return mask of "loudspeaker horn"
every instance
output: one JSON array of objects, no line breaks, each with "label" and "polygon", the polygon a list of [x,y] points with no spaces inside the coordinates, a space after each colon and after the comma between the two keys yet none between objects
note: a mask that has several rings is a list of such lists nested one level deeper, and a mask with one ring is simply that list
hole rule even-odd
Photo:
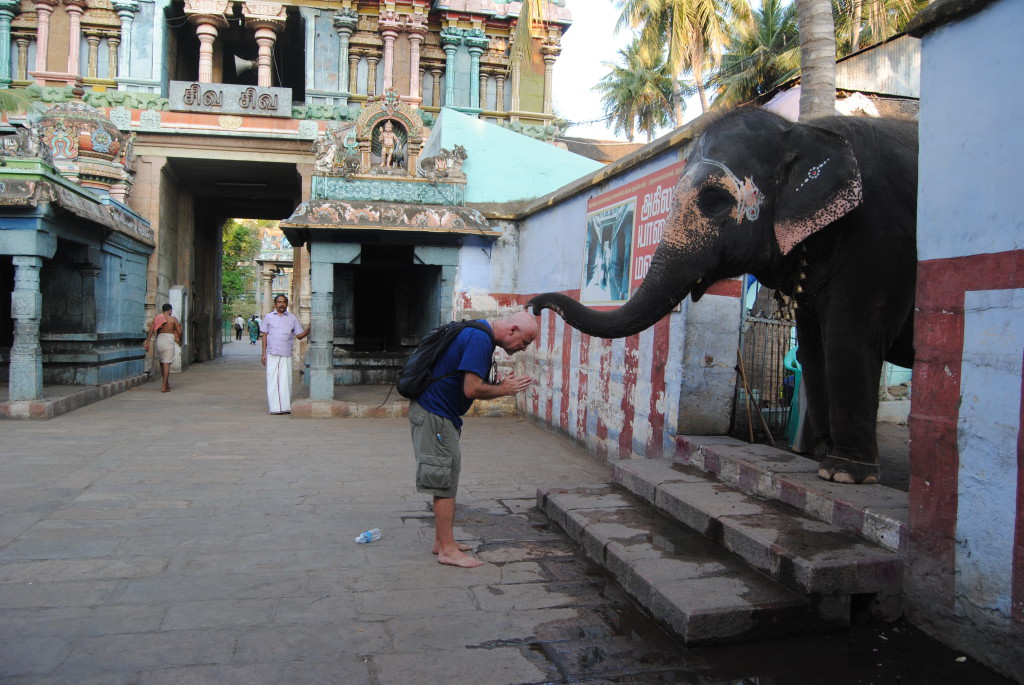
[{"label": "loudspeaker horn", "polygon": [[234,58],[236,75],[240,75],[244,72],[256,67],[257,62],[254,60],[249,60],[236,56]]}]

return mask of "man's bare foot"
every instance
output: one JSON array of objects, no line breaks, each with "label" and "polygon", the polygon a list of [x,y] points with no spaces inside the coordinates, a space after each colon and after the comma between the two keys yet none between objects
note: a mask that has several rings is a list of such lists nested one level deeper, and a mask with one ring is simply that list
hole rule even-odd
[{"label": "man's bare foot", "polygon": [[[463,544],[461,543],[457,543],[459,550],[463,552],[469,551],[474,548],[470,545]],[[432,554],[439,555],[439,545],[435,542],[434,546],[432,550]]]},{"label": "man's bare foot", "polygon": [[455,555],[438,554],[438,562],[441,564],[450,565],[463,568],[472,568],[481,566],[485,563],[478,559],[469,556],[461,552]]}]

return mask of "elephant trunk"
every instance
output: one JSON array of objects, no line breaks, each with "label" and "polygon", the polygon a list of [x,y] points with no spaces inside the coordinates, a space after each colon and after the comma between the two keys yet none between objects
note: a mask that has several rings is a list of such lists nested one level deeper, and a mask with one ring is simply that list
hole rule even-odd
[{"label": "elephant trunk", "polygon": [[653,256],[649,271],[641,285],[629,300],[619,308],[609,311],[600,311],[590,308],[567,296],[557,293],[541,294],[531,299],[528,304],[536,315],[546,307],[561,316],[566,323],[586,334],[602,338],[618,338],[630,336],[651,327],[678,305],[699,279],[698,275],[669,264],[675,260],[668,257],[671,250],[662,244]]}]

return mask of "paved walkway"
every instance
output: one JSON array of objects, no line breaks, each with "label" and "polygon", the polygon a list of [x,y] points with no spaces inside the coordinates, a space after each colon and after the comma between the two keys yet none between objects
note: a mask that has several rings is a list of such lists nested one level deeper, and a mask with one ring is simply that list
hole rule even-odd
[{"label": "paved walkway", "polygon": [[[881,662],[903,674],[903,682],[998,682],[917,636],[912,659],[897,651],[913,630],[888,627],[824,638],[731,648],[683,650],[645,618],[533,508],[536,486],[606,482],[609,469],[566,441],[516,419],[470,418],[464,432],[464,465],[457,534],[490,564],[470,570],[440,566],[431,557],[432,518],[426,497],[415,493],[407,424],[403,419],[303,420],[267,415],[258,346],[226,344],[224,357],[173,376],[168,395],[153,382],[45,422],[4,422],[0,430],[0,683],[138,685],[170,683],[324,684],[539,683],[557,682],[718,683],[765,674],[796,674],[784,682],[897,682],[878,677]],[[375,526],[384,532],[380,542],[358,546],[353,536]]]}]

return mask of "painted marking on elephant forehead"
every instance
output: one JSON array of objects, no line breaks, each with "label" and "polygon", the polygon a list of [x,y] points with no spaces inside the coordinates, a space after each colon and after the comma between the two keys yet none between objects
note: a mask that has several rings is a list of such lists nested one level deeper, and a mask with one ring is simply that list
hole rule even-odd
[{"label": "painted marking on elephant forehead", "polygon": [[747,176],[742,182],[724,163],[708,158],[704,155],[704,143],[702,139],[694,161],[694,166],[704,163],[714,166],[722,170],[733,185],[732,193],[737,200],[737,221],[741,223],[744,217],[751,221],[757,220],[764,196],[754,183],[752,177]]}]

